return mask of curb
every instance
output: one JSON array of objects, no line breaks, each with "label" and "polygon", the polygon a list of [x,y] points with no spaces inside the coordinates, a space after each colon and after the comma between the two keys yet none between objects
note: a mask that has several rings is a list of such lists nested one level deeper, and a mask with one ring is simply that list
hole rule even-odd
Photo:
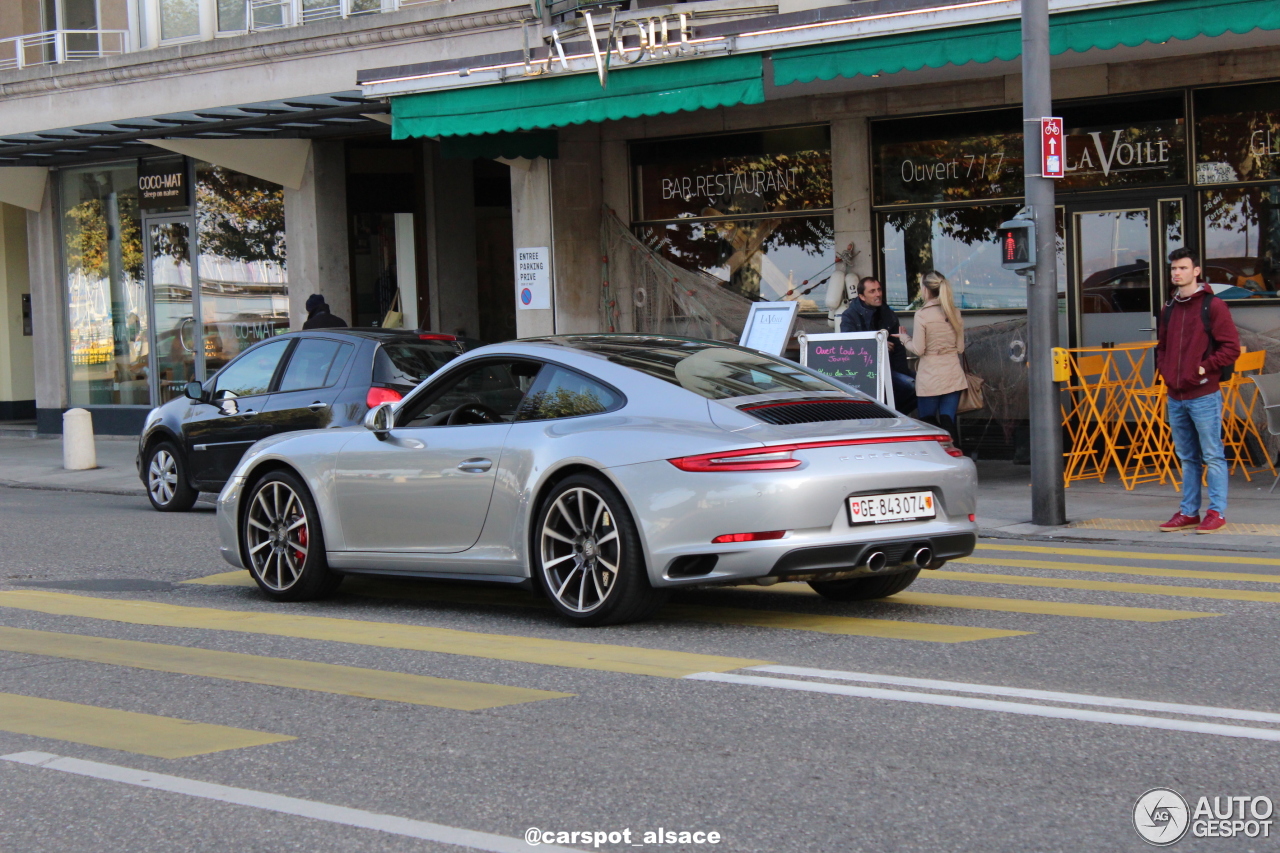
[{"label": "curb", "polygon": [[[1191,550],[1199,551],[1210,550],[1234,552],[1275,554],[1277,548],[1268,541],[1254,543],[1234,541],[1241,535],[1232,535],[1230,539],[1215,537],[1175,538],[1169,534],[1164,534],[1166,538],[1157,540],[1126,538],[1107,536],[1088,536],[1072,535],[1079,528],[1054,528],[1063,532],[1024,533],[1013,532],[996,528],[979,528],[978,534],[979,538],[1081,545],[1123,545],[1132,550],[1140,550],[1158,542],[1163,549]],[[1258,536],[1260,540],[1270,540],[1275,537]]]}]

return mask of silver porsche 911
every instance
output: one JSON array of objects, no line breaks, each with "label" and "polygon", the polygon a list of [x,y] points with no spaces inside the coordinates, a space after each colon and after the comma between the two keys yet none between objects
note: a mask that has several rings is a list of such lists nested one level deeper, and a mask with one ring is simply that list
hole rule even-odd
[{"label": "silver porsche 911", "polygon": [[223,558],[250,571],[264,595],[279,601],[305,600],[331,593],[347,573],[482,580],[535,587],[566,617],[581,624],[609,624],[646,618],[675,586],[806,581],[823,596],[845,601],[883,597],[905,589],[921,571],[974,551],[976,469],[943,434],[802,366],[745,348],[691,339],[629,335],[582,335],[530,339],[480,348],[455,359],[398,402],[371,409],[362,427],[296,432],[261,440],[246,453],[217,501]]}]

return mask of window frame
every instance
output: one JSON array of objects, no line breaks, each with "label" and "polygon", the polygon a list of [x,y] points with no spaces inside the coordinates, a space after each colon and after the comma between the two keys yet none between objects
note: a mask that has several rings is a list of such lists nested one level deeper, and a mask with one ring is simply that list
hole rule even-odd
[{"label": "window frame", "polygon": [[[348,354],[340,369],[334,374],[334,362],[344,346],[354,350],[355,346],[353,342],[325,336],[300,336],[287,352],[287,360],[281,359],[284,365],[273,382],[272,392],[289,393],[325,389],[335,387],[345,372],[354,352]],[[319,341],[337,344],[338,349],[327,368],[323,384],[286,389],[281,386],[291,364],[299,349],[308,341]],[[332,382],[328,381],[332,375]]]}]

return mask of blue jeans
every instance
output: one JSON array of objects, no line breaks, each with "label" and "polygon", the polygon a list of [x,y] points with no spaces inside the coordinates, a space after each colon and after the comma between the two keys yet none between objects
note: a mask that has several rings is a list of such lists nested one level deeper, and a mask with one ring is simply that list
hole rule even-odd
[{"label": "blue jeans", "polygon": [[908,415],[916,408],[917,402],[915,391],[915,377],[908,374],[892,371],[891,376],[892,388],[894,393],[895,405],[896,410]]},{"label": "blue jeans", "polygon": [[957,411],[962,391],[957,391],[937,396],[918,396],[917,401],[918,411],[916,415],[920,418],[935,417],[949,417],[954,420],[957,416]]},{"label": "blue jeans", "polygon": [[1228,474],[1222,435],[1223,398],[1221,391],[1207,396],[1183,401],[1170,398],[1167,402],[1167,413],[1177,455],[1182,465],[1182,497],[1180,511],[1187,516],[1197,516],[1200,510],[1202,472],[1207,467],[1208,509],[1225,516],[1227,504]]}]

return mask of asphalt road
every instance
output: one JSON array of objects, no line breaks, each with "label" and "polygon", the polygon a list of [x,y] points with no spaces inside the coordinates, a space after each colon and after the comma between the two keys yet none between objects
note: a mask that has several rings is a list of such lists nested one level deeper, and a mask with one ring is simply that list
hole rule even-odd
[{"label": "asphalt road", "polygon": [[[897,599],[865,604],[828,604],[798,585],[684,593],[651,623],[602,629],[570,628],[528,593],[420,581],[348,582],[330,602],[271,605],[217,557],[210,507],[182,515],[157,515],[142,498],[0,489],[0,851],[418,851],[525,848],[525,831],[631,833],[631,845],[580,837],[562,846],[583,850],[810,851],[1079,851],[1148,849],[1132,824],[1135,800],[1150,788],[1172,787],[1195,809],[1198,798],[1280,796],[1280,699],[1277,667],[1280,559],[1180,550],[1167,555],[1122,544],[1069,546],[988,539],[973,559],[923,577]],[[1277,825],[1269,838],[1183,838],[1173,849],[1274,850],[1280,843]],[[718,841],[653,843],[663,833],[718,833]],[[1013,693],[1002,688],[1077,694]]]}]

